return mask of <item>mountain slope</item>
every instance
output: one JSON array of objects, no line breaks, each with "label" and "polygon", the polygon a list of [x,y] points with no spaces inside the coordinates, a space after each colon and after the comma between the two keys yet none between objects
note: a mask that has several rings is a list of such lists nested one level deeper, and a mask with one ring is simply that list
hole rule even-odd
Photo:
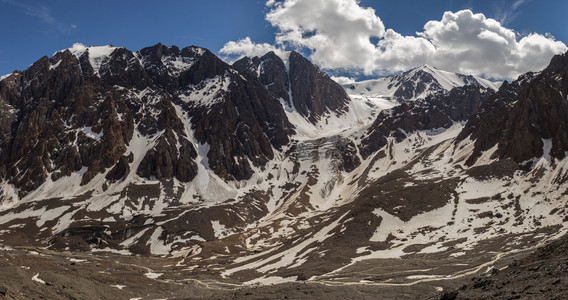
[{"label": "mountain slope", "polygon": [[328,76],[295,51],[291,51],[282,58],[278,56],[273,52],[269,52],[261,57],[245,57],[235,62],[232,66],[247,76],[258,78],[269,92],[280,101],[285,109],[288,120],[295,126],[296,132],[295,138],[302,139],[311,139],[319,137],[332,135],[347,131],[356,131],[373,122],[378,112],[384,109],[391,108],[394,104],[384,99],[366,99],[349,97],[340,85],[336,83]]},{"label": "mountain slope", "polygon": [[443,91],[449,91],[454,88],[469,85],[477,86],[493,90],[497,90],[495,84],[487,80],[469,75],[458,74],[440,70],[432,66],[424,65],[396,75],[377,79],[358,82],[344,86],[350,95],[356,95],[368,97],[383,97],[391,100],[400,102],[426,98],[429,95]]},{"label": "mountain slope", "polygon": [[364,137],[361,141],[360,150],[363,157],[366,158],[386,145],[389,137],[394,137],[396,142],[400,142],[409,135],[415,132],[428,130],[437,131],[448,129],[457,122],[466,122],[470,117],[486,99],[489,95],[493,94],[492,90],[484,89],[477,86],[466,86],[455,88],[448,92],[430,95],[423,99],[410,102],[406,102],[389,110],[381,111],[374,123],[370,125]]}]

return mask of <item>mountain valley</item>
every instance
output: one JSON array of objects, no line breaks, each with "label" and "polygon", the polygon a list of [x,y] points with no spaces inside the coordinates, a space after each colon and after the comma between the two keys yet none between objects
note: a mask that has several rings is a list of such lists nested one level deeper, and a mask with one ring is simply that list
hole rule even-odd
[{"label": "mountain valley", "polygon": [[[295,50],[279,56],[272,51],[260,57],[245,57],[229,65],[207,49],[193,46],[181,49],[158,44],[135,52],[114,46],[73,47],[42,58],[26,69],[0,77],[0,255],[5,273],[0,284],[0,294],[9,299],[43,297],[69,299],[96,295],[100,298],[184,299],[297,298],[383,298],[466,299],[481,297],[534,297],[521,287],[503,288],[510,272],[533,272],[541,277],[525,278],[533,287],[546,272],[525,266],[534,263],[552,268],[544,256],[561,261],[568,222],[568,53],[555,56],[545,70],[523,74],[516,80],[499,84],[474,76],[451,73],[426,65],[393,76],[341,86]],[[546,281],[542,299],[562,298],[566,267]]]}]

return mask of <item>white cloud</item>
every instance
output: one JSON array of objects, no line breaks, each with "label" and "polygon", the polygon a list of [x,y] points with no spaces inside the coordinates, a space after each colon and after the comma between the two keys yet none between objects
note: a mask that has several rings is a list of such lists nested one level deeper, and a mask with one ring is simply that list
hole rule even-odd
[{"label": "white cloud", "polygon": [[219,52],[224,55],[225,55],[224,59],[228,61],[233,61],[242,57],[247,56],[252,57],[257,56],[261,56],[268,52],[273,51],[278,55],[281,55],[284,51],[270,44],[266,43],[258,44],[251,41],[250,37],[247,37],[236,42],[232,41],[228,42],[224,46]]},{"label": "white cloud", "polygon": [[[361,7],[357,0],[289,0],[277,1],[269,0],[266,4],[270,9],[265,18],[276,28],[275,46],[268,44],[255,44],[248,37],[240,41],[227,43],[220,52],[227,55],[261,55],[270,50],[289,49],[299,49],[308,50],[311,60],[323,68],[339,70],[348,72],[381,75],[401,71],[427,63],[445,70],[494,78],[513,78],[525,72],[539,70],[546,66],[553,55],[564,52],[568,49],[565,44],[549,36],[534,33],[519,40],[514,31],[501,25],[498,21],[486,17],[482,14],[475,14],[470,10],[444,13],[441,20],[434,20],[426,23],[422,32],[417,32],[416,36],[404,36],[391,29],[387,29],[374,9]],[[515,9],[525,1],[517,0],[514,5]]]},{"label": "white cloud", "polygon": [[376,50],[376,45],[371,44],[371,38],[382,38],[385,34],[385,26],[372,8],[363,8],[354,0],[347,1],[327,0],[288,0],[277,3],[271,11],[266,15],[266,19],[278,30],[276,37],[277,44],[297,48],[306,48],[312,51],[311,59],[317,64],[329,68],[344,68],[351,69],[366,65],[368,57],[372,56]]},{"label": "white cloud", "polygon": [[355,82],[356,81],[354,78],[343,76],[331,76],[330,78],[336,82],[341,85],[351,84]]},{"label": "white cloud", "polygon": [[428,63],[440,68],[463,73],[481,75],[494,78],[513,78],[528,71],[536,71],[545,67],[553,55],[564,52],[568,49],[565,44],[540,34],[533,34],[518,40],[514,31],[504,27],[494,19],[487,18],[482,14],[474,14],[469,10],[463,10],[455,13],[447,11],[440,21],[430,21],[424,27],[424,31],[417,34],[428,40],[436,47],[436,51],[428,57]]}]

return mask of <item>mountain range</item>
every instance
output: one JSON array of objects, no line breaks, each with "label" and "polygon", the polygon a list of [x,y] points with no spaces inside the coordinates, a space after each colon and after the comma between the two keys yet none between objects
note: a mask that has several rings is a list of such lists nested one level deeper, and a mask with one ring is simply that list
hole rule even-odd
[{"label": "mountain range", "polygon": [[[411,283],[425,279],[458,278],[472,270],[486,271],[502,257],[530,249],[564,235],[568,221],[566,181],[568,177],[568,54],[554,56],[546,69],[500,84],[470,75],[454,74],[425,65],[393,76],[341,86],[299,53],[293,51],[280,56],[271,51],[261,57],[245,57],[229,65],[207,49],[193,46],[180,49],[159,44],[134,52],[118,46],[73,47],[40,59],[27,69],[0,77],[0,239],[4,245],[41,247],[53,251],[81,251],[164,256],[176,259],[176,264],[160,271],[198,277],[204,275],[245,285],[301,281],[341,284]],[[406,277],[380,276],[370,270],[392,259],[414,262]]]}]

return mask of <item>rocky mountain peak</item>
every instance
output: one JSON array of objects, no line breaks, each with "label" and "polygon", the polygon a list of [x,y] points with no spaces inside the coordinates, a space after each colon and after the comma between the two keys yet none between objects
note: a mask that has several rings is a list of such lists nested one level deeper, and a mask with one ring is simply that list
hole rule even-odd
[{"label": "rocky mountain peak", "polygon": [[293,105],[290,101],[291,94],[289,78],[286,66],[282,59],[276,55],[272,50],[261,57],[252,57],[254,58],[245,57],[233,64],[236,69],[248,74],[249,76],[256,77],[262,82],[271,94],[282,102],[284,106],[289,108]]},{"label": "rocky mountain peak", "polygon": [[540,158],[553,159],[563,159],[568,148],[568,121],[565,117],[568,113],[568,101],[566,97],[568,93],[568,79],[566,54],[555,56],[548,67],[540,73],[528,73],[521,76],[511,84],[503,84],[494,97],[487,101],[458,137],[462,139],[469,136],[475,141],[476,148],[467,163],[473,164],[483,151],[487,151],[496,145],[499,145],[492,157],[504,158],[509,157],[522,166],[530,168]]},{"label": "rocky mountain peak", "polygon": [[[260,60],[264,62],[269,61],[276,61],[276,63],[279,63],[280,61],[284,63],[281,57],[279,57],[274,51],[270,51],[268,52],[262,56]],[[296,53],[296,51],[291,51],[290,54],[293,52]]]},{"label": "rocky mountain peak", "polygon": [[340,113],[346,110],[346,105],[349,100],[348,96],[340,85],[331,80],[328,75],[323,72],[307,59],[297,52],[291,51],[289,58],[289,75],[292,103],[296,111],[310,120],[310,121],[315,122],[324,114],[329,111],[337,113]]},{"label": "rocky mountain peak", "polygon": [[246,56],[242,58],[233,63],[233,67],[236,69],[241,71],[247,73],[252,76],[258,76],[258,69],[262,60],[258,57],[255,57],[251,58]]},{"label": "rocky mountain peak", "polygon": [[298,113],[314,124],[325,114],[330,113],[340,114],[346,111],[349,97],[340,85],[335,82],[325,73],[296,51],[291,51],[286,63],[277,55],[271,51],[259,58],[244,58],[234,63],[233,67],[259,79],[273,95],[282,102],[287,111]]},{"label": "rocky mountain peak", "polygon": [[568,67],[568,52],[560,55],[556,55],[552,58],[550,63],[547,67],[543,72],[547,73],[551,73],[559,76],[563,76],[566,74]]},{"label": "rocky mountain peak", "polygon": [[456,87],[468,86],[468,85],[497,90],[495,84],[482,78],[445,71],[429,65],[423,65],[412,69],[392,76],[376,79],[363,81],[343,86],[351,95],[375,98],[379,97],[387,99],[393,102],[401,103],[407,101],[413,101],[419,99],[423,99],[429,96],[440,92],[449,91]]},{"label": "rocky mountain peak", "polygon": [[457,122],[465,122],[471,117],[485,100],[493,94],[493,90],[471,85],[467,85],[462,87],[458,87],[446,92],[442,92],[430,95],[424,99],[413,101],[405,102],[400,105],[393,108],[381,111],[374,122],[368,129],[364,137],[361,141],[360,151],[364,159],[388,144],[388,138],[393,137],[396,142],[400,142],[406,138],[410,133],[421,131],[446,129],[452,126]]}]

